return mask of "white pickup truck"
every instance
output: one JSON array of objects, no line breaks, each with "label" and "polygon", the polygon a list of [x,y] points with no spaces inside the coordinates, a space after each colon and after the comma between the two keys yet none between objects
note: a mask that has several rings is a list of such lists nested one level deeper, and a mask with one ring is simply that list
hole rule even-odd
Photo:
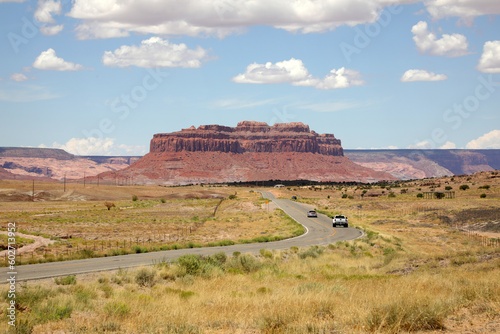
[{"label": "white pickup truck", "polygon": [[336,215],[333,219],[333,227],[341,226],[348,227],[348,219],[346,216],[342,215]]}]

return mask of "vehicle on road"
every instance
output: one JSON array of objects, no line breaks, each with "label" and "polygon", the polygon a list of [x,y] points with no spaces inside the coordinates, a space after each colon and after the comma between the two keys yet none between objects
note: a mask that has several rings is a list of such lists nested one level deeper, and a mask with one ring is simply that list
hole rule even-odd
[{"label": "vehicle on road", "polygon": [[336,215],[333,219],[333,227],[335,227],[339,226],[339,225],[344,227],[348,227],[348,219],[346,216],[342,215]]},{"label": "vehicle on road", "polygon": [[312,218],[317,218],[317,214],[316,211],[312,210],[311,210],[307,212],[307,217]]}]

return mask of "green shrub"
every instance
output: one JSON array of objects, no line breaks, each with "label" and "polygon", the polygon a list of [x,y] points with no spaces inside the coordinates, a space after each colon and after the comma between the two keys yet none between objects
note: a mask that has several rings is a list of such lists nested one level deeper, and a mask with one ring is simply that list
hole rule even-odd
[{"label": "green shrub", "polygon": [[342,199],[348,198],[348,195],[347,194],[343,194],[342,197]]},{"label": "green shrub", "polygon": [[273,253],[271,251],[264,249],[260,249],[260,253],[263,257],[272,259],[273,257]]},{"label": "green shrub", "polygon": [[156,283],[156,271],[152,268],[140,268],[135,277],[135,280],[138,285],[144,287],[151,287],[155,285]]},{"label": "green shrub", "polygon": [[54,280],[57,285],[72,285],[76,284],[76,278],[74,275],[70,275],[65,277],[55,278]]},{"label": "green shrub", "polygon": [[164,198],[162,198],[160,199],[161,203],[166,203],[166,199]]},{"label": "green shrub", "polygon": [[194,276],[200,272],[201,264],[200,257],[196,255],[184,255],[180,257],[179,257],[177,261],[180,267],[185,269],[186,274]]},{"label": "green shrub", "polygon": [[318,246],[312,246],[308,249],[298,254],[299,258],[304,259],[308,258],[306,257],[316,258],[323,253],[323,249]]},{"label": "green shrub", "polygon": [[484,193],[483,192],[480,196],[480,198],[485,198],[488,196]]},{"label": "green shrub", "polygon": [[460,185],[459,189],[461,190],[465,190],[464,191],[470,188],[468,185]]},{"label": "green shrub", "polygon": [[187,299],[196,295],[196,293],[192,291],[182,291],[181,293],[180,291],[179,297],[182,299]]},{"label": "green shrub", "polygon": [[231,194],[231,196],[230,194],[228,198],[231,200],[233,200],[237,198],[237,195],[233,194]]},{"label": "green shrub", "polygon": [[423,194],[421,193],[419,193],[415,196],[418,198],[423,198]]},{"label": "green shrub", "polygon": [[138,200],[138,196],[136,195],[132,195],[132,201],[134,201],[134,202]]},{"label": "green shrub", "polygon": [[394,198],[397,196],[393,193],[395,192],[391,192],[388,194],[388,198]]},{"label": "green shrub", "polygon": [[447,186],[446,185],[445,190],[449,191],[453,189],[451,186]]},{"label": "green shrub", "polygon": [[445,193],[441,192],[435,192],[434,194],[435,198],[439,199],[443,199],[445,197]]},{"label": "green shrub", "polygon": [[135,245],[131,247],[133,253],[147,253],[148,251],[148,249],[146,247],[137,245]]},{"label": "green shrub", "polygon": [[75,256],[79,259],[93,258],[97,256],[93,250],[89,249],[84,249],[77,252],[77,256]]},{"label": "green shrub", "polygon": [[226,266],[230,272],[232,268],[233,269],[240,270],[246,273],[254,272],[261,268],[261,264],[255,257],[250,254],[243,254],[237,257],[233,257],[227,262]]},{"label": "green shrub", "polygon": [[36,313],[38,313],[38,321],[42,323],[46,323],[44,322],[59,320],[70,317],[73,310],[73,308],[68,302],[64,305],[58,305],[55,300],[49,300],[47,304],[36,310]]},{"label": "green shrub", "polygon": [[109,316],[114,316],[123,317],[129,314],[130,313],[130,309],[128,305],[123,302],[110,302],[105,305],[104,310]]},{"label": "green shrub", "polygon": [[218,265],[221,266],[225,264],[227,260],[227,254],[221,251],[219,252],[218,252],[213,255],[212,256],[213,261]]}]

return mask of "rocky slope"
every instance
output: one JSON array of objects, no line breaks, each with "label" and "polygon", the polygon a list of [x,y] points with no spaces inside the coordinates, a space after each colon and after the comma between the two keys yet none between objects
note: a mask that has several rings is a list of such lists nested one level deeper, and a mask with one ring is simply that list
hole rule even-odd
[{"label": "rocky slope", "polygon": [[391,175],[384,172],[377,172],[354,163],[344,156],[341,142],[331,134],[318,134],[310,130],[308,126],[301,123],[286,123],[270,126],[265,123],[245,121],[233,128],[219,125],[205,125],[197,128],[193,127],[172,133],[156,134],[151,141],[150,152],[128,168],[118,172],[99,174],[102,182],[124,183],[119,181],[125,179],[135,183],[185,184],[192,183],[212,183],[267,180],[294,180],[303,179],[321,181],[362,181],[367,182],[394,179]]},{"label": "rocky slope", "polygon": [[85,176],[92,176],[107,171],[119,170],[127,167],[132,163],[138,160],[140,157],[85,157],[72,155],[61,149],[39,148],[18,148],[0,147],[0,179],[28,179],[61,180],[65,177],[68,179],[79,179]]},{"label": "rocky slope", "polygon": [[500,150],[496,149],[484,150],[414,150],[409,149],[407,150],[346,150],[345,155],[357,164],[380,171],[385,171],[400,179],[417,179],[421,178],[471,174],[478,172],[485,171],[500,170]]}]

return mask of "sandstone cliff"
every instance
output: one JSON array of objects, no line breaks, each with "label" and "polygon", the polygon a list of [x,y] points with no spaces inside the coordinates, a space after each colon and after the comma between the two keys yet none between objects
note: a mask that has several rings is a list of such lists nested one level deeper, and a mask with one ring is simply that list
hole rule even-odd
[{"label": "sandstone cliff", "polygon": [[104,173],[99,176],[101,181],[119,183],[126,179],[136,183],[184,184],[193,183],[213,183],[247,181],[274,180],[357,181],[369,182],[395,179],[390,174],[374,171],[356,164],[344,156],[341,141],[332,134],[318,134],[302,123],[283,123],[270,126],[266,123],[245,121],[234,127],[215,125],[204,125],[197,128],[193,127],[176,132],[156,134],[151,141],[149,153],[129,167],[121,171]]},{"label": "sandstone cliff", "polygon": [[217,125],[205,125],[197,128],[193,127],[176,132],[163,134],[156,134],[151,141],[150,148],[150,153],[173,152],[209,152],[242,153],[248,152],[261,153],[293,152],[310,153],[316,153],[334,156],[344,156],[340,141],[330,134],[319,135],[309,130],[308,126],[301,123],[280,123],[270,126],[265,123],[259,122],[244,121],[239,123],[235,128]]}]

